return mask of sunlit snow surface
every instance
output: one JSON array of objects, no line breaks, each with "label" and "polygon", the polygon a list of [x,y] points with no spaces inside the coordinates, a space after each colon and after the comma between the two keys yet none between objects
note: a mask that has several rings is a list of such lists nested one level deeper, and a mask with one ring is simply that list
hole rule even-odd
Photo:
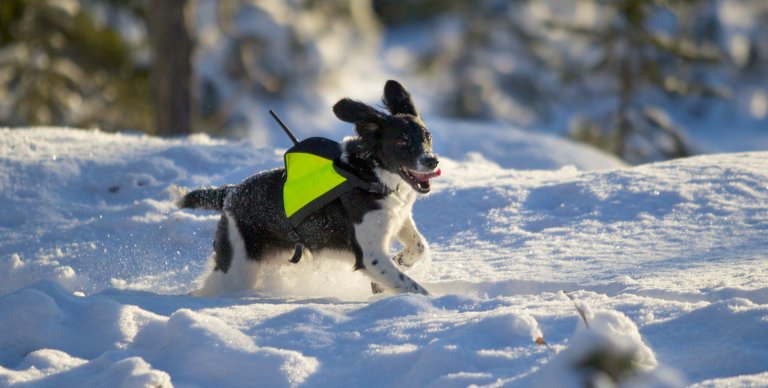
[{"label": "sunlit snow surface", "polygon": [[[172,184],[189,187],[235,183],[257,171],[280,165],[282,152],[250,143],[217,140],[201,135],[172,140],[61,129],[0,130],[0,386],[25,382],[41,386],[405,386],[582,386],[589,373],[573,367],[598,346],[635,351],[638,374],[629,382],[660,386],[700,383],[704,386],[768,385],[768,153],[720,154],[629,168],[609,157],[562,140],[464,124],[439,123],[433,130],[444,176],[435,180],[433,192],[415,205],[415,221],[431,245],[432,259],[410,271],[434,296],[371,295],[369,281],[349,263],[307,258],[298,264],[266,267],[258,289],[210,299],[186,296],[206,269],[217,214],[175,210],[167,188]],[[586,328],[575,306],[582,309],[591,328]],[[541,336],[549,346],[534,342]]]}]

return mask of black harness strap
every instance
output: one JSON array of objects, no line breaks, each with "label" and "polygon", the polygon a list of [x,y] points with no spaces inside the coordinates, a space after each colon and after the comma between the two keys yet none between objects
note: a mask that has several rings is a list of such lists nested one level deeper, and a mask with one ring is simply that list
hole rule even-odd
[{"label": "black harness strap", "polygon": [[300,238],[298,234],[293,227],[289,233],[289,237],[294,241],[295,245],[295,250],[290,262],[295,264],[299,262],[301,258],[303,250],[303,245],[300,240]]},{"label": "black harness strap", "polygon": [[352,186],[363,190],[364,191],[381,195],[387,195],[394,192],[381,182],[377,181],[371,182],[366,181],[360,178],[355,174],[343,167],[337,158],[334,162],[334,167],[337,172],[349,181]]}]

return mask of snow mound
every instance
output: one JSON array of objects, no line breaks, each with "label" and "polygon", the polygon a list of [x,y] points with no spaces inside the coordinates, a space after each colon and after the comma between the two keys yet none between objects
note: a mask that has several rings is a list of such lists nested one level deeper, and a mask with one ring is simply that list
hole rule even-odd
[{"label": "snow mound", "polygon": [[166,318],[134,306],[123,305],[104,297],[77,298],[52,282],[43,282],[0,299],[0,326],[5,329],[0,335],[0,346],[3,350],[0,366],[13,366],[13,371],[0,367],[0,380],[8,384],[36,380],[54,385],[140,385],[169,383],[169,375],[162,370],[173,370],[173,382],[205,385],[250,386],[254,380],[270,386],[287,386],[301,383],[318,368],[318,361],[294,351],[257,346],[251,338],[217,318],[181,308]]},{"label": "snow mound", "polygon": [[624,386],[635,386],[676,387],[684,385],[684,380],[675,372],[666,368],[659,368],[654,352],[643,342],[637,326],[621,312],[605,311],[594,313],[590,311],[584,316],[584,324],[579,326],[568,348],[559,353],[543,367],[531,376],[531,385],[538,387],[570,387],[597,386],[601,387]]}]

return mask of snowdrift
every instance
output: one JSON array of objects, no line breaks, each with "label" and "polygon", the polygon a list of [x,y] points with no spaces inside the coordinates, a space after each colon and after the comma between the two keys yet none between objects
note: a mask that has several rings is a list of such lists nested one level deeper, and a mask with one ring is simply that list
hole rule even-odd
[{"label": "snowdrift", "polygon": [[[243,142],[217,140],[201,135],[168,141],[144,136],[51,128],[0,130],[0,386],[24,383],[48,386],[254,386],[464,386],[472,384],[502,386],[580,386],[586,380],[609,384],[617,381],[662,386],[698,383],[706,387],[740,384],[768,385],[768,168],[767,152],[713,155],[629,168],[603,154],[557,139],[464,124],[438,126],[434,131],[444,176],[435,181],[433,193],[415,205],[415,220],[431,245],[433,259],[410,272],[435,295],[370,295],[369,282],[348,263],[313,260],[265,268],[263,281],[256,290],[209,299],[186,296],[205,269],[217,215],[175,210],[168,191],[169,185],[200,186],[238,182],[255,171],[280,165],[282,151]],[[594,360],[626,360],[630,368],[610,368]]]}]

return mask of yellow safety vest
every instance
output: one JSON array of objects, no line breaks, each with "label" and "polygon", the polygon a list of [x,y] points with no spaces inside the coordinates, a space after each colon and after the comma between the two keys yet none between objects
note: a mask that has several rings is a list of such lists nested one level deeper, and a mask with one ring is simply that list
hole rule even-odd
[{"label": "yellow safety vest", "polygon": [[365,182],[339,165],[338,161],[341,154],[341,145],[337,142],[321,137],[312,137],[299,142],[287,151],[284,156],[286,174],[283,189],[283,202],[285,214],[293,230],[290,237],[296,242],[296,251],[291,261],[298,262],[301,255],[301,247],[300,239],[295,229],[305,217],[338,198],[344,193],[354,188],[359,188],[369,192],[385,195],[391,192],[379,182]]}]

